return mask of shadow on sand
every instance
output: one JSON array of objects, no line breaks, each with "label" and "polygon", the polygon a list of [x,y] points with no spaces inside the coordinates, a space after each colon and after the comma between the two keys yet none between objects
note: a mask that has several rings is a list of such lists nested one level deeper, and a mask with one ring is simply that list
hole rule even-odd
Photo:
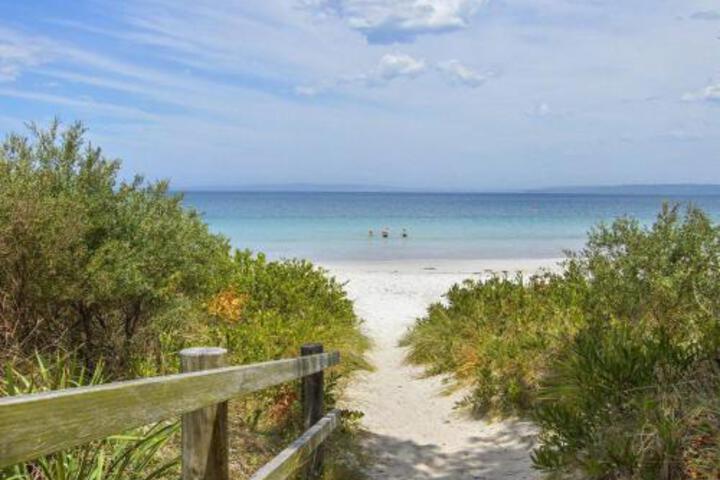
[{"label": "shadow on sand", "polygon": [[471,447],[451,452],[444,451],[439,445],[429,444],[420,444],[413,441],[368,432],[363,435],[363,444],[370,455],[369,477],[373,479],[452,480],[537,479],[541,475],[532,468],[529,454],[533,446],[533,436],[527,434],[527,430],[511,424],[499,432],[472,437],[469,441]]}]

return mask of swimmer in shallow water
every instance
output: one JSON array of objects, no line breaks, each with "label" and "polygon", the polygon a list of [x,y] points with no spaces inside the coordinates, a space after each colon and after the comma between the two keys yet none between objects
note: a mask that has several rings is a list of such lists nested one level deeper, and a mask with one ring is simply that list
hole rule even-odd
[{"label": "swimmer in shallow water", "polygon": [[402,238],[408,238],[408,233],[406,229],[404,227],[402,230],[402,235],[401,233]]},{"label": "swimmer in shallow water", "polygon": [[369,229],[368,234],[369,237],[373,237],[374,235],[374,233],[372,229]]},{"label": "swimmer in shallow water", "polygon": [[389,236],[389,229],[386,227],[382,230],[382,234],[381,232],[383,238],[388,238]]}]

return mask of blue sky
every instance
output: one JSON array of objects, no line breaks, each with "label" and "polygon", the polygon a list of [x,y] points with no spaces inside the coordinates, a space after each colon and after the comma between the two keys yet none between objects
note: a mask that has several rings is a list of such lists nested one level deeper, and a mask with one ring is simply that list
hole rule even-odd
[{"label": "blue sky", "polygon": [[336,183],[467,190],[493,190],[559,185],[701,182],[720,182],[720,2],[705,0],[258,0],[224,1],[128,0],[122,1],[0,0],[0,133],[22,130],[24,121],[45,123],[55,116],[65,121],[84,120],[92,138],[109,156],[123,158],[126,173],[141,172],[152,178],[170,178],[177,187],[227,187],[267,183]]}]

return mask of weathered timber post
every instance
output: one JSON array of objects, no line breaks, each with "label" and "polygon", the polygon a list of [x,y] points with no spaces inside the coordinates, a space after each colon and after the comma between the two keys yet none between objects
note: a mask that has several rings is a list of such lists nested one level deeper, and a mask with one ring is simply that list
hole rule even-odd
[{"label": "weathered timber post", "polygon": [[[182,415],[182,480],[229,480],[227,417],[227,401],[210,406],[202,408],[186,414]],[[180,352],[182,372],[191,372],[211,369],[225,366],[225,358],[227,351],[222,348],[201,348],[186,348]]]},{"label": "weathered timber post", "polygon": [[[324,413],[324,372],[321,370],[320,372],[303,377],[301,385],[301,391],[303,422],[303,426],[305,430],[309,429],[323,417]],[[314,452],[312,457],[303,470],[302,478],[305,480],[318,479],[322,476],[324,456],[324,450],[321,444]],[[301,356],[305,356],[323,353],[323,345],[319,343],[309,343],[301,346]]]}]

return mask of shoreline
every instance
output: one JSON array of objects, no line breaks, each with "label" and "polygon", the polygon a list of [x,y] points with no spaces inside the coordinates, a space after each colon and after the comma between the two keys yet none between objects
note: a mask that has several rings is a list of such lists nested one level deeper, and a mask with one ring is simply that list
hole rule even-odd
[{"label": "shoreline", "polygon": [[559,269],[559,264],[566,258],[562,257],[537,258],[533,257],[519,258],[486,258],[466,260],[462,259],[403,259],[381,260],[360,260],[322,261],[312,262],[333,274],[366,273],[419,274],[481,275],[493,272],[500,273],[505,271],[510,273],[519,272],[530,274],[545,270],[555,271]]},{"label": "shoreline", "polygon": [[[509,276],[519,272],[526,276],[543,271],[559,271],[561,258],[542,259],[529,258],[525,259],[479,259],[470,261],[450,259],[444,260],[399,260],[326,262],[317,264],[338,280],[344,284],[349,297],[355,304],[356,313],[363,319],[363,329],[376,345],[395,347],[400,338],[418,317],[422,316],[429,305],[443,300],[445,293],[454,285],[469,279],[482,279],[494,274],[506,272]],[[375,298],[373,302],[366,306],[367,298]],[[402,305],[404,309],[396,311],[397,305]]]}]

